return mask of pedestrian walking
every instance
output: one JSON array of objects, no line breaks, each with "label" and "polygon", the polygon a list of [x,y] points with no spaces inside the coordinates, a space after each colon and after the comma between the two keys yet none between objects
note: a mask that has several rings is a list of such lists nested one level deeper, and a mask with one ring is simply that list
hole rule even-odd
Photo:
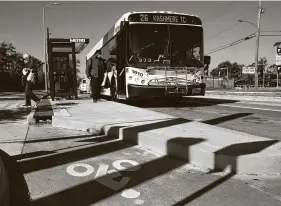
[{"label": "pedestrian walking", "polygon": [[91,86],[93,102],[96,102],[100,99],[101,87],[104,77],[104,73],[106,69],[106,66],[105,61],[102,57],[101,54],[101,50],[97,50],[96,53],[96,58],[94,61],[90,61],[90,62],[87,66],[87,70],[86,72],[87,76],[91,81]]},{"label": "pedestrian walking", "polygon": [[25,96],[25,104],[22,106],[27,107],[31,107],[31,99],[36,102],[36,106],[39,104],[40,100],[33,92],[32,90],[35,82],[35,72],[32,68],[31,70],[31,56],[28,54],[24,54],[23,57],[25,66],[22,71],[23,74],[22,79],[22,83],[24,88]]}]

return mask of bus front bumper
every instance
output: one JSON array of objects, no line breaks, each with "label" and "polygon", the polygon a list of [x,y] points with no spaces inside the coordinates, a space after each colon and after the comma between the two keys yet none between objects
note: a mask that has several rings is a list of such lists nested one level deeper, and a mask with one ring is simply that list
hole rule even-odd
[{"label": "bus front bumper", "polygon": [[162,97],[170,95],[178,95],[182,96],[189,95],[195,95],[195,92],[200,94],[203,89],[204,91],[206,87],[205,83],[195,85],[191,84],[186,86],[177,86],[179,87],[173,86],[168,86],[166,91],[165,87],[155,86],[149,86],[135,85],[129,84],[128,87],[128,92],[129,98],[146,97]]}]

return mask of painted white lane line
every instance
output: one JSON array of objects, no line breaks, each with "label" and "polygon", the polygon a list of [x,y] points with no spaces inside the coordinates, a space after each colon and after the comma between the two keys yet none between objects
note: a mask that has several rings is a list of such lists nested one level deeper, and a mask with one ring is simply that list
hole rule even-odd
[{"label": "painted white lane line", "polygon": [[256,102],[238,102],[235,104],[255,104],[259,105],[272,106],[281,107],[281,103],[278,104],[274,103],[270,103]]},{"label": "painted white lane line", "polygon": [[271,111],[277,112],[281,112],[281,110],[271,109],[264,108],[250,107],[243,106],[233,105],[222,104],[218,104],[218,106],[232,107],[239,108],[249,109],[256,110]]}]

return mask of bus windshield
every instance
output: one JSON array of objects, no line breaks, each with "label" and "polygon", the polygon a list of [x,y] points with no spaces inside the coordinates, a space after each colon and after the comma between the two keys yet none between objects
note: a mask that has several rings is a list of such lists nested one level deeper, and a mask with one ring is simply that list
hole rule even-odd
[{"label": "bus windshield", "polygon": [[143,25],[137,24],[139,25],[131,25],[129,35],[129,50],[128,61],[130,65],[135,66],[141,68],[145,68],[148,66],[156,65],[154,64],[165,61],[169,66],[174,67],[202,67],[203,55],[202,56],[203,37],[203,31],[201,27],[197,27],[184,25],[169,25],[153,24]]}]

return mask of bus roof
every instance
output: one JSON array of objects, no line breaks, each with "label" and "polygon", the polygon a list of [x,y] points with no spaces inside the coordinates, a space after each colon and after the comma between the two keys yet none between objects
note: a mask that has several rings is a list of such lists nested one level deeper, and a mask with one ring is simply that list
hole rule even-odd
[{"label": "bus roof", "polygon": [[99,42],[94,46],[86,56],[86,60],[87,60],[93,56],[98,49],[101,49],[104,44],[114,36],[117,34],[120,29],[121,22],[124,21],[128,21],[131,14],[145,13],[146,14],[154,13],[157,14],[168,14],[183,15],[196,17],[200,19],[198,16],[191,14],[181,13],[169,11],[145,11],[137,12],[131,11],[133,12],[128,12],[122,15],[111,29],[107,32],[105,36],[101,38]]}]

